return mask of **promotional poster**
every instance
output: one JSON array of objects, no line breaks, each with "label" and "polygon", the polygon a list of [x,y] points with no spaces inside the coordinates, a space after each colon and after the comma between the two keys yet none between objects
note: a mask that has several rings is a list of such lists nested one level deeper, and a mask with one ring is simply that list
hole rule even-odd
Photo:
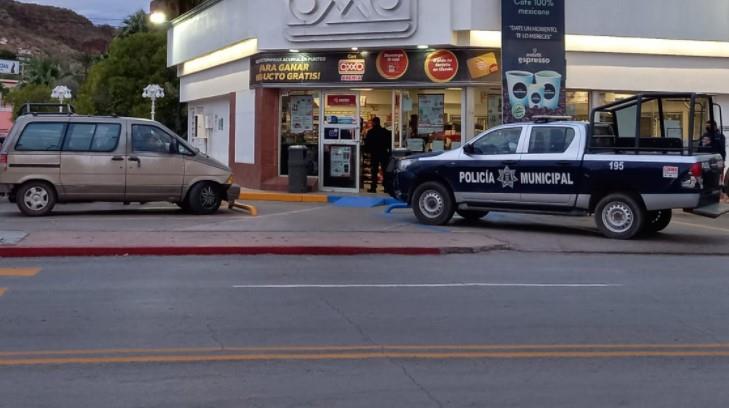
[{"label": "promotional poster", "polygon": [[529,121],[538,115],[565,115],[566,62],[565,43],[565,9],[564,0],[502,0],[502,49],[503,117],[504,123]]}]

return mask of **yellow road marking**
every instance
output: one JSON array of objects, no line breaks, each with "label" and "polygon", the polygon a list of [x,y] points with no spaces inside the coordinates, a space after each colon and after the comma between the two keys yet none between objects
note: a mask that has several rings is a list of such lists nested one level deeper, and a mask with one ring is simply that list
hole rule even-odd
[{"label": "yellow road marking", "polygon": [[241,200],[248,201],[269,201],[292,202],[324,203],[328,203],[328,196],[320,194],[299,194],[287,193],[265,192],[242,192],[239,197]]},{"label": "yellow road marking", "polygon": [[0,288],[0,297],[2,297],[6,291],[6,289],[4,288]]},{"label": "yellow road marking", "polygon": [[32,277],[38,274],[41,270],[41,268],[0,268],[0,277]]},{"label": "yellow road marking", "polygon": [[625,349],[629,350],[652,349],[729,349],[729,343],[709,343],[705,344],[512,344],[494,344],[436,345],[338,345],[306,346],[270,346],[248,347],[227,347],[223,349],[216,347],[184,348],[127,348],[105,349],[53,350],[11,351],[0,352],[0,356],[79,355],[129,354],[164,354],[187,353],[240,352],[282,352],[286,353],[299,352],[317,352],[388,351],[402,351],[465,350],[471,351],[528,350],[614,350]]},{"label": "yellow road marking", "polygon": [[576,351],[490,352],[486,351],[480,352],[351,352],[302,354],[290,353],[258,354],[218,354],[196,355],[157,355],[135,356],[81,357],[32,358],[22,359],[0,359],[0,366],[62,365],[69,364],[107,364],[156,363],[236,362],[273,361],[355,360],[394,359],[444,360],[455,359],[567,359],[626,358],[634,358],[661,357],[668,358],[691,357],[729,357],[729,351],[712,351],[708,350],[698,351],[637,351]]},{"label": "yellow road marking", "polygon": [[729,233],[729,229],[717,227],[708,226],[699,224],[696,224],[679,221],[673,221],[672,223],[696,228],[722,232],[727,233]]}]

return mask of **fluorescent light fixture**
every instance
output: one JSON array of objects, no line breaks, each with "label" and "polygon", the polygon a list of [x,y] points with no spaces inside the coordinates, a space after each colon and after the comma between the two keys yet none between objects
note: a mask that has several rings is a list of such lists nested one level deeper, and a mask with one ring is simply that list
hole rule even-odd
[{"label": "fluorescent light fixture", "polygon": [[369,52],[367,51],[361,51],[360,54],[361,56],[365,56],[369,55]]},{"label": "fluorescent light fixture", "polygon": [[357,47],[351,47],[351,50],[354,51],[358,51],[359,48]]},{"label": "fluorescent light fixture", "polygon": [[427,49],[430,47],[427,45],[418,45],[417,48],[420,49]]},{"label": "fluorescent light fixture", "polygon": [[364,92],[373,91],[373,88],[351,88],[351,91],[362,91]]},{"label": "fluorescent light fixture", "polygon": [[301,51],[297,49],[290,49],[289,51],[292,53],[298,53]]},{"label": "fluorescent light fixture", "polygon": [[183,76],[198,72],[251,56],[258,52],[257,43],[257,39],[253,38],[213,52],[204,56],[193,59],[182,64],[180,76]]},{"label": "fluorescent light fixture", "polygon": [[[729,42],[664,39],[637,37],[593,36],[567,34],[566,39],[566,50],[572,52],[583,52],[658,55],[704,57],[720,57],[729,58]],[[470,46],[478,47],[501,48],[501,31],[470,31]]]},{"label": "fluorescent light fixture", "polygon": [[150,14],[150,22],[158,25],[167,22],[167,18],[166,14],[162,11],[157,10],[159,11],[155,11]]},{"label": "fluorescent light fixture", "polygon": [[566,35],[566,47],[568,51],[583,52],[615,53],[680,56],[705,57],[729,57],[729,42],[685,40],[625,37],[601,36],[573,35]]}]

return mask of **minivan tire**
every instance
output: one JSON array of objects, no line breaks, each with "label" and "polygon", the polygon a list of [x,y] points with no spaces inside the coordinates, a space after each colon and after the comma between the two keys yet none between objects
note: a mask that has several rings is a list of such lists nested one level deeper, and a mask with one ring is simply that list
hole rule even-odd
[{"label": "minivan tire", "polygon": [[665,209],[663,210],[651,211],[647,212],[647,216],[643,232],[647,234],[653,234],[661,231],[667,227],[670,223],[672,218],[672,209]]},{"label": "minivan tire", "polygon": [[15,193],[16,204],[21,212],[27,216],[44,216],[49,214],[53,209],[57,201],[54,187],[49,183],[41,181],[31,181],[22,185]]},{"label": "minivan tire", "polygon": [[432,225],[445,225],[450,221],[455,211],[454,207],[454,203],[449,190],[442,184],[438,182],[425,182],[416,188],[413,195],[412,206],[414,212],[419,221],[425,224]]},{"label": "minivan tire", "polygon": [[190,190],[185,205],[183,206],[183,210],[186,206],[192,214],[212,214],[218,210],[222,201],[219,184],[211,182],[201,182],[194,185]]},{"label": "minivan tire", "polygon": [[486,216],[490,212],[481,210],[456,210],[456,213],[461,217],[470,222],[477,221]]},{"label": "minivan tire", "polygon": [[616,193],[608,195],[601,199],[596,207],[595,215],[595,221],[598,228],[603,235],[609,238],[625,240],[633,238],[643,230],[646,220],[646,212],[642,204],[630,195],[622,193]]}]

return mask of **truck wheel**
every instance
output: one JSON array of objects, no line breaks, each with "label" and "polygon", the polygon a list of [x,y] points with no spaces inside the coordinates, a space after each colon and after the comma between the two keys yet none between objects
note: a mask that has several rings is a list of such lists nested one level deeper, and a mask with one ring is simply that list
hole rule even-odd
[{"label": "truck wheel", "polygon": [[420,222],[431,225],[443,225],[448,223],[454,214],[454,204],[448,189],[440,183],[436,182],[427,182],[417,187],[413,195],[413,211]]},{"label": "truck wheel", "polygon": [[656,233],[663,230],[670,224],[672,217],[672,209],[667,209],[663,210],[651,211],[647,212],[646,220],[643,232],[649,234]]},{"label": "truck wheel", "polygon": [[48,183],[40,181],[32,181],[22,185],[15,193],[16,203],[19,209],[24,215],[31,216],[44,216],[49,214],[52,210],[56,203],[56,194],[54,188]]},{"label": "truck wheel", "polygon": [[456,210],[456,213],[460,216],[468,221],[476,221],[482,218],[488,214],[488,211],[470,210]]},{"label": "truck wheel", "polygon": [[210,182],[201,182],[192,187],[189,192],[186,205],[193,214],[211,214],[215,212],[219,209],[222,200],[221,197],[220,190],[217,184]]},{"label": "truck wheel", "polygon": [[645,212],[642,205],[637,202],[633,197],[622,193],[615,193],[607,196],[600,200],[596,208],[595,219],[597,226],[603,235],[609,238],[616,239],[630,239],[637,235],[643,228],[646,219]]}]

